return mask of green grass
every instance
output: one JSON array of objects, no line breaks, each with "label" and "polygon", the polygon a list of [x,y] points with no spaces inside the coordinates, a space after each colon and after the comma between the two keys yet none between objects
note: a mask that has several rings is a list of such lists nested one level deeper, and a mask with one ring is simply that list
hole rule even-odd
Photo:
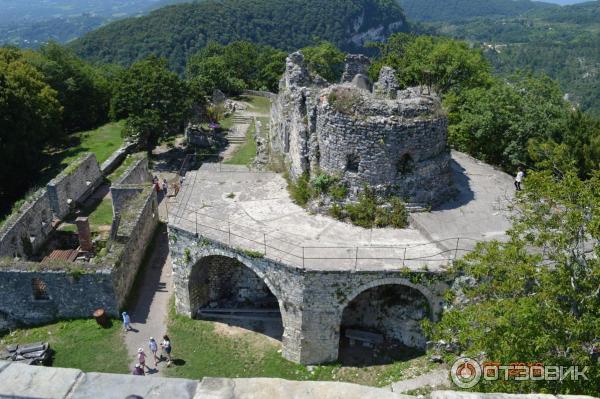
[{"label": "green grass", "polygon": [[259,113],[268,114],[270,113],[271,103],[269,99],[264,97],[258,96],[254,96],[242,95],[244,96],[239,96],[235,98],[238,101],[242,101],[247,102],[250,106],[249,110]]},{"label": "green grass", "polygon": [[174,366],[165,370],[166,376],[195,379],[206,377],[241,378],[256,378],[261,377],[300,380],[342,381],[374,386],[384,386],[401,379],[410,378],[428,371],[433,367],[424,356],[405,361],[398,361],[388,365],[361,367],[344,367],[339,364],[333,364],[313,367],[311,372],[307,367],[285,360],[280,353],[280,345],[258,333],[248,332],[232,335],[220,333],[215,330],[216,323],[191,319],[185,316],[176,315],[171,301],[168,326],[168,334],[173,345]]},{"label": "green grass", "polygon": [[[119,121],[106,124],[94,130],[76,133],[67,136],[60,143],[56,143],[53,147],[46,148],[42,156],[41,166],[38,177],[33,181],[30,187],[41,187],[46,186],[46,184],[85,152],[91,152],[95,154],[97,159],[100,164],[106,160],[115,151],[120,148],[124,141],[121,135],[124,125],[124,121]],[[6,215],[0,215],[0,220],[4,220],[11,215],[12,211],[8,211]],[[22,198],[26,198],[27,194],[25,192]]]},{"label": "green grass", "polygon": [[72,146],[67,147],[63,151],[59,151],[53,154],[53,157],[61,158],[61,164],[66,166],[84,152],[91,152],[95,154],[97,159],[100,164],[109,158],[112,153],[122,146],[124,141],[121,136],[124,126],[124,121],[119,121],[106,124],[94,130],[76,133],[68,136],[68,140]]},{"label": "green grass", "polygon": [[128,155],[117,169],[116,169],[106,178],[110,181],[113,182],[120,178],[121,176],[134,161],[134,157],[130,155]]},{"label": "green grass", "polygon": [[92,230],[94,226],[110,225],[112,224],[113,216],[112,202],[111,199],[103,199],[93,211],[89,215],[89,220]]},{"label": "green grass", "polygon": [[0,346],[16,343],[48,342],[55,353],[51,365],[56,367],[75,368],[88,372],[128,373],[128,355],[122,337],[122,325],[120,321],[113,321],[111,328],[106,329],[99,327],[93,319],[77,320],[63,321],[41,327],[18,330],[0,337]]},{"label": "green grass", "polygon": [[232,157],[224,162],[225,164],[242,165],[247,165],[251,163],[255,158],[257,149],[255,139],[254,141],[255,125],[253,121],[249,127],[246,133],[246,142],[234,153]]}]

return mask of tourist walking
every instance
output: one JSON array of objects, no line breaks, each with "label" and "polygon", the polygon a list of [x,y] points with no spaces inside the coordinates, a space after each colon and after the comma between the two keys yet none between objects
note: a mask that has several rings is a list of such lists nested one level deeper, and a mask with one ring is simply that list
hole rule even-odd
[{"label": "tourist walking", "polygon": [[143,350],[143,348],[139,348],[138,351],[137,357],[138,359],[138,363],[141,365],[142,369],[146,368],[149,370],[150,370],[149,366],[146,365],[146,356],[147,356]]},{"label": "tourist walking", "polygon": [[148,345],[151,352],[153,356],[154,367],[156,368],[159,360],[158,356],[157,358],[158,345],[156,341],[153,337],[150,337]]},{"label": "tourist walking", "polygon": [[130,317],[127,312],[123,311],[122,314],[123,323],[125,332],[131,330],[130,321]]},{"label": "tourist walking", "polygon": [[172,348],[170,340],[168,336],[164,334],[163,338],[163,342],[162,340],[161,347],[163,352],[166,353],[167,362],[167,366],[170,366],[171,362],[171,354]]},{"label": "tourist walking", "polygon": [[144,376],[145,374],[144,370],[139,363],[137,364],[136,364],[134,368],[132,373],[133,375]]},{"label": "tourist walking", "polygon": [[516,175],[514,184],[517,191],[521,191],[522,188],[521,185],[522,182],[524,177],[524,172],[522,168],[523,167],[518,167],[518,171]]},{"label": "tourist walking", "polygon": [[164,196],[167,197],[168,191],[168,184],[166,179],[163,179],[162,188]]}]

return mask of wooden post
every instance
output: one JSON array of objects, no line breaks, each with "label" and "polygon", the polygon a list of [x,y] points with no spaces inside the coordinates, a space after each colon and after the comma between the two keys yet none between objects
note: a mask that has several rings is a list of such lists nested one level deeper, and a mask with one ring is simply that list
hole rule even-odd
[{"label": "wooden post", "polygon": [[198,213],[196,210],[195,215],[195,236],[198,237],[198,223],[197,221],[198,217]]},{"label": "wooden post", "polygon": [[406,255],[407,249],[405,246],[404,250],[403,259],[403,267],[405,267]]},{"label": "wooden post", "polygon": [[355,271],[357,271],[358,257],[358,247],[356,247],[355,250]]},{"label": "wooden post", "polygon": [[267,253],[267,249],[266,238],[266,233],[263,233],[264,239],[264,254],[266,257]]},{"label": "wooden post", "polygon": [[303,245],[302,250],[302,264],[304,270],[305,268],[305,248]]}]

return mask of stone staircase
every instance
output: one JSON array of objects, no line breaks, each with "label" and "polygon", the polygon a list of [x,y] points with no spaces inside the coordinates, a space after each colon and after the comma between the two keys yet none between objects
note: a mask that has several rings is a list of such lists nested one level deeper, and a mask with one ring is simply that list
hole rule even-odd
[{"label": "stone staircase", "polygon": [[249,116],[241,115],[233,115],[233,125],[227,134],[226,138],[230,144],[242,144],[246,142],[246,134],[249,127],[253,120],[253,118]]}]

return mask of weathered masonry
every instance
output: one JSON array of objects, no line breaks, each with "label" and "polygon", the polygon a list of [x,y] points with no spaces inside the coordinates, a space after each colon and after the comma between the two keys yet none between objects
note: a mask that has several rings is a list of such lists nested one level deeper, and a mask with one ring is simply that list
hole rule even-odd
[{"label": "weathered masonry", "polygon": [[312,178],[321,172],[336,176],[348,187],[351,200],[367,185],[381,195],[393,195],[419,206],[430,206],[445,202],[453,193],[449,163],[451,158],[447,142],[447,120],[438,97],[417,87],[400,90],[393,68],[383,67],[378,81],[373,85],[367,76],[370,62],[365,56],[349,55],[346,61],[346,68],[340,84],[332,84],[308,72],[302,53],[296,52],[287,57],[285,74],[281,80],[279,94],[272,105],[270,145],[274,154],[282,154],[288,166],[292,179],[308,173]]},{"label": "weathered masonry", "polygon": [[177,312],[195,318],[198,309],[216,307],[278,309],[283,327],[283,357],[304,364],[318,364],[337,360],[340,342],[345,329],[355,327],[379,332],[388,340],[394,340],[410,347],[422,348],[426,345],[419,323],[424,317],[436,321],[442,309],[442,296],[449,286],[444,274],[422,271],[352,271],[348,270],[332,271],[308,270],[292,266],[231,247],[173,226],[169,226],[170,249],[172,258]]},{"label": "weathered masonry", "polygon": [[95,251],[89,262],[60,259],[43,260],[39,262],[27,261],[30,255],[36,255],[43,243],[57,234],[51,222],[69,212],[70,199],[82,200],[101,177],[99,167],[94,156],[90,154],[83,157],[63,172],[7,222],[0,236],[0,331],[17,327],[41,324],[67,318],[88,318],[96,308],[103,308],[110,316],[118,317],[119,309],[124,306],[147,247],[159,222],[156,191],[150,186],[147,157],[137,155],[134,163],[124,171],[118,182],[111,189],[114,198],[113,209],[116,216],[108,242],[104,251]]}]

